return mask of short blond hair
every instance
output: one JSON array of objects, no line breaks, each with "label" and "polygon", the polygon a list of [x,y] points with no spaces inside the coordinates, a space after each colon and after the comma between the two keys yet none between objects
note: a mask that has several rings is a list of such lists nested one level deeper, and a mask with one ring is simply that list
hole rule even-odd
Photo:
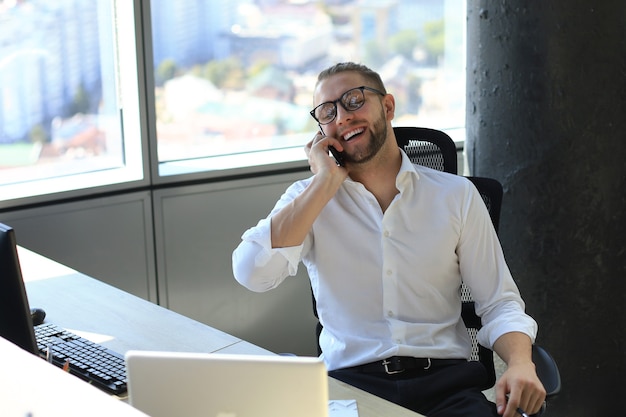
[{"label": "short blond hair", "polygon": [[369,87],[375,88],[385,94],[387,94],[384,84],[379,74],[368,67],[364,65],[352,62],[341,62],[343,63],[338,63],[326,69],[319,73],[316,86],[322,81],[336,74],[348,71],[356,72],[372,83]]}]

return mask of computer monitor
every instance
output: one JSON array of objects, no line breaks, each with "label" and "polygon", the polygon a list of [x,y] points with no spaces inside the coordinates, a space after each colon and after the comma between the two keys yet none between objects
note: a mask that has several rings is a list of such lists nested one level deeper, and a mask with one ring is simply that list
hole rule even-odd
[{"label": "computer monitor", "polygon": [[0,223],[0,337],[4,338],[34,354],[38,354],[29,305],[22,276],[17,252],[15,232],[10,226]]}]

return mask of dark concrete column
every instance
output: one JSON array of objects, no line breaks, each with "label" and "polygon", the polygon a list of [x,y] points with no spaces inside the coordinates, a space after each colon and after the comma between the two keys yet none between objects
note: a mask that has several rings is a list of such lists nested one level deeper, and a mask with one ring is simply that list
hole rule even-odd
[{"label": "dark concrete column", "polygon": [[563,381],[563,393],[551,403],[549,416],[595,416],[626,415],[626,168],[626,2],[622,0],[546,0],[542,1],[468,0],[467,125],[466,151],[472,175],[495,177],[502,182],[505,190],[500,228],[500,237],[512,272],[527,303],[527,310],[540,324],[538,342],[549,349],[559,363]]}]

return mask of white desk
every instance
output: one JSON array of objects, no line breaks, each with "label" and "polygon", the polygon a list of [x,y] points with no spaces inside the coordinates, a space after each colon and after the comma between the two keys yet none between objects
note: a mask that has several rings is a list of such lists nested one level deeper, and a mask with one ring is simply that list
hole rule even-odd
[{"label": "white desk", "polygon": [[144,413],[117,399],[52,365],[0,337],[0,353],[6,361],[0,374],[0,415],[9,417],[82,417],[86,416],[95,417],[147,417]]},{"label": "white desk", "polygon": [[[227,353],[274,354],[269,351],[108,285],[23,248],[18,248],[21,266],[31,307],[41,307],[47,312],[46,320],[123,354],[130,350],[154,350],[188,352],[220,352]],[[420,416],[415,413],[329,377],[329,398],[334,399],[357,399],[359,417],[373,417],[388,416],[401,417]]]}]

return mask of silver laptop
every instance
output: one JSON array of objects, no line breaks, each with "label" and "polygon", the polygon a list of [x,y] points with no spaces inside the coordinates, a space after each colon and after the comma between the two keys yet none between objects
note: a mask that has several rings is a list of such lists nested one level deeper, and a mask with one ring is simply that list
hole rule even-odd
[{"label": "silver laptop", "polygon": [[152,417],[328,417],[328,376],[324,363],[318,358],[306,357],[251,355],[129,351],[126,355],[129,403]]}]

